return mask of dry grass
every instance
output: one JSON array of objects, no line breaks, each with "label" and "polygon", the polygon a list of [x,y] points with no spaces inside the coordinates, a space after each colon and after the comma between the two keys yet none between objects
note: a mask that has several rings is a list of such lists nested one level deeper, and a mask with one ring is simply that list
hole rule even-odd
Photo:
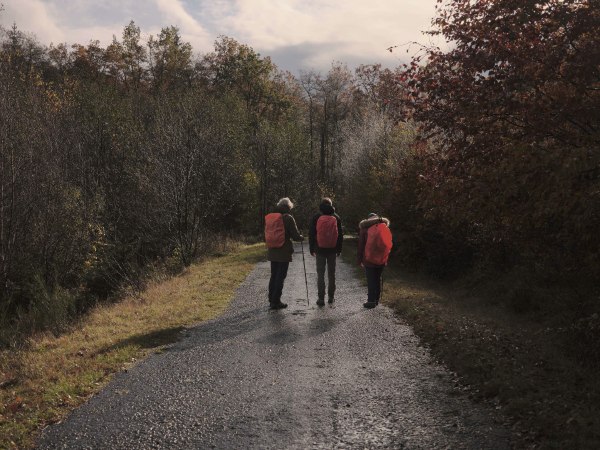
[{"label": "dry grass", "polygon": [[39,335],[31,338],[25,348],[19,351],[5,351],[0,353],[0,448],[32,448],[39,432],[44,426],[61,420],[74,408],[80,405],[105,385],[114,373],[125,369],[131,364],[167,344],[174,342],[185,327],[217,316],[227,307],[237,287],[245,278],[256,262],[264,257],[263,245],[242,246],[230,255],[212,258],[191,267],[179,276],[161,282],[151,283],[142,294],[128,296],[117,304],[97,306],[69,332],[57,337],[50,335]]}]

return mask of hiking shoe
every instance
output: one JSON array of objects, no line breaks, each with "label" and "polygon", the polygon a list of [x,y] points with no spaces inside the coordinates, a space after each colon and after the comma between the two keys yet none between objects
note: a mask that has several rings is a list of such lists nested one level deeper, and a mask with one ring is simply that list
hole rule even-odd
[{"label": "hiking shoe", "polygon": [[324,306],[325,304],[324,299],[318,299],[316,303],[318,307],[319,306]]},{"label": "hiking shoe", "polygon": [[287,308],[288,305],[284,303],[280,302],[270,303],[270,309],[274,309],[274,310]]},{"label": "hiking shoe", "polygon": [[374,308],[376,307],[378,303],[376,302],[367,301],[367,302],[363,304],[364,307],[370,309]]},{"label": "hiking shoe", "polygon": [[328,299],[328,303],[330,304],[334,303],[334,297],[329,297]]}]

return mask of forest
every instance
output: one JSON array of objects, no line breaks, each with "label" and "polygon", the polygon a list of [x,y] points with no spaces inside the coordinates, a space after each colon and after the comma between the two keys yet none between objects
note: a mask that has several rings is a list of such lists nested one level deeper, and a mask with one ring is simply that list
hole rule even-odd
[{"label": "forest", "polygon": [[353,70],[335,61],[327,73],[307,71],[296,76],[279,69],[270,58],[227,36],[217,38],[213,51],[199,56],[172,25],[143,42],[141,30],[132,20],[106,48],[99,43],[45,45],[15,25],[0,32],[0,345],[13,346],[32,331],[45,330],[58,332],[95,304],[113,300],[121,288],[140,286],[151,270],[179,271],[227,240],[260,238],[264,216],[280,197],[290,196],[297,205],[293,215],[304,228],[322,196],[331,196],[350,234],[368,212],[375,211],[390,217],[394,234],[393,264],[444,279],[467,278],[476,285],[494,282],[496,295],[517,311],[567,315],[579,325],[581,334],[600,356],[600,288],[600,57],[600,8],[597,0],[568,0],[475,2],[454,0],[438,5],[433,32],[452,44],[447,50],[420,46],[411,62],[390,70],[374,63]]}]

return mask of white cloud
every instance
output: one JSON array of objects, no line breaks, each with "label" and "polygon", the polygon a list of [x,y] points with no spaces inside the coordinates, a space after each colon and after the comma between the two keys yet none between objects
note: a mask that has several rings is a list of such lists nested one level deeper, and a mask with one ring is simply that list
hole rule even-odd
[{"label": "white cloud", "polygon": [[346,60],[349,55],[355,60],[359,59],[366,63],[381,62],[389,66],[398,65],[405,56],[403,49],[389,53],[386,48],[412,41],[427,43],[429,38],[420,32],[429,29],[434,11],[435,1],[411,0],[382,0],[376,1],[354,0],[337,1],[331,0],[280,0],[276,3],[269,0],[234,0],[230,15],[222,19],[222,25],[236,38],[268,54],[274,51],[278,53],[286,47],[310,44],[315,51],[301,62],[318,69],[327,68],[333,60]]},{"label": "white cloud", "polygon": [[253,47],[263,55],[272,55],[275,62],[282,68],[296,71],[301,68],[327,71],[333,60],[350,64],[380,62],[389,67],[397,66],[406,57],[405,48],[389,53],[386,48],[410,41],[426,42],[429,38],[420,32],[429,28],[436,0],[190,0],[104,0],[100,2],[93,0],[0,0],[5,3],[6,11],[0,14],[0,23],[7,27],[15,20],[21,30],[34,32],[42,43],[73,42],[86,43],[96,38],[106,46],[115,34],[119,38],[124,26],[132,19],[141,27],[143,35],[157,34],[162,27],[174,25],[179,27],[183,39],[191,43],[198,54],[212,51],[214,40],[220,35],[227,35]]},{"label": "white cloud", "polygon": [[56,20],[51,13],[50,9],[42,0],[15,0],[4,3],[5,10],[0,13],[0,24],[8,28],[15,22],[20,30],[33,33],[41,42],[47,42],[51,41],[58,42],[62,42],[65,38],[65,31],[56,24]]},{"label": "white cloud", "polygon": [[[158,10],[164,14],[169,26],[173,25],[179,28],[183,38],[191,42],[194,48],[198,52],[205,52],[210,50],[214,39],[196,19],[187,11],[182,3],[178,0],[155,0]],[[163,24],[165,27],[167,24]]]},{"label": "white cloud", "polygon": [[[0,24],[6,27],[16,23],[20,30],[34,34],[42,44],[72,43],[86,44],[92,40],[98,40],[105,45],[111,42],[114,35],[120,37],[123,28],[130,20],[119,16],[107,17],[102,22],[94,15],[95,11],[90,10],[90,2],[86,0],[69,0],[66,5],[64,0],[10,0],[5,5],[5,11],[0,14]],[[108,8],[110,1],[116,5],[116,0],[105,0],[104,7]],[[124,6],[127,0],[119,2]],[[129,8],[121,8],[123,12]]]}]

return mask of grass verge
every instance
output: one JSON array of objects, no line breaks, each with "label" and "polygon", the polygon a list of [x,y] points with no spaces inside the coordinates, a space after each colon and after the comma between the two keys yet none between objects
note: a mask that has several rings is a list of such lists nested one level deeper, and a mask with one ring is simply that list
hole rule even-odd
[{"label": "grass verge", "polygon": [[47,425],[62,420],[70,411],[83,403],[106,384],[114,373],[124,370],[133,363],[177,340],[181,330],[190,325],[216,317],[226,309],[236,289],[257,262],[264,258],[264,244],[241,247],[229,255],[211,258],[192,266],[180,275],[164,281],[152,283],[141,294],[128,296],[117,304],[97,306],[70,331],[59,336],[47,334],[31,337],[24,349],[0,352],[0,448],[32,448],[41,429]]},{"label": "grass verge", "polygon": [[[382,302],[395,310],[414,330],[433,355],[459,376],[467,392],[476,400],[485,402],[504,413],[508,425],[513,427],[519,448],[575,449],[595,449],[600,447],[600,377],[597,363],[588,358],[587,363],[576,357],[573,348],[586,343],[568,331],[570,327],[556,317],[540,318],[530,314],[519,314],[490,299],[495,296],[492,291],[487,298],[472,295],[457,283],[441,283],[426,277],[408,273],[392,266],[384,271],[384,289]],[[345,246],[344,258],[355,265],[356,244],[349,241]]]}]

